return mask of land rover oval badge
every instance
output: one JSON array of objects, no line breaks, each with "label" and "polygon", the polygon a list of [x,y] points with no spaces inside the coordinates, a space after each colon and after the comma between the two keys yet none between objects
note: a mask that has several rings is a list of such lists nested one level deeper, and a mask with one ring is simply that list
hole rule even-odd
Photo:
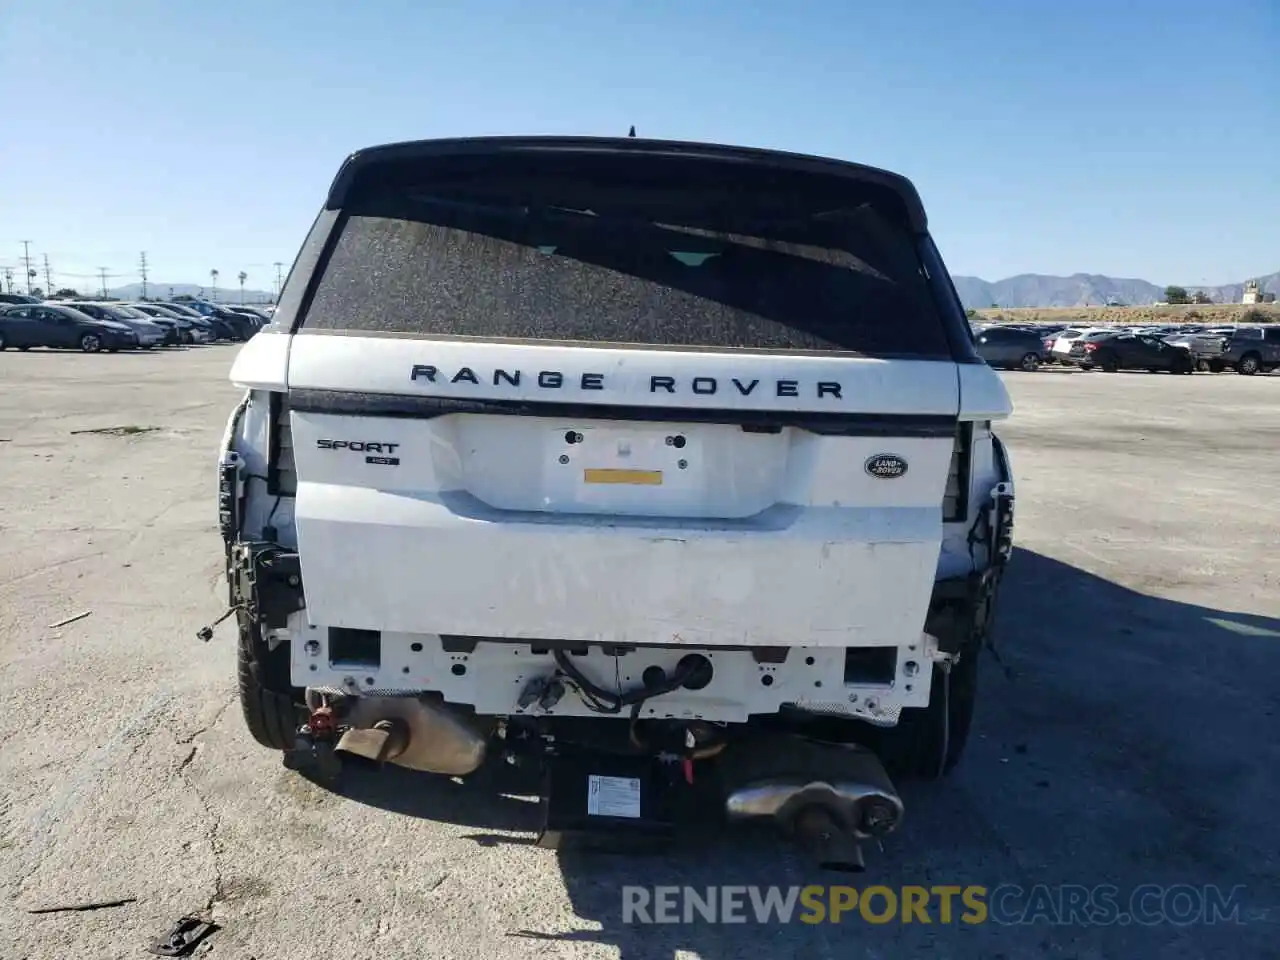
[{"label": "land rover oval badge", "polygon": [[904,458],[891,454],[880,454],[870,457],[865,464],[865,470],[871,476],[884,479],[891,479],[901,477],[907,472],[908,465]]}]

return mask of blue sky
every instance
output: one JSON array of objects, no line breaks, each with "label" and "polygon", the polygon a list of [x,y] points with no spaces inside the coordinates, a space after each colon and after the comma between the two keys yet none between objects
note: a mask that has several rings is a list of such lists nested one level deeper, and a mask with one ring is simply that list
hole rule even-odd
[{"label": "blue sky", "polygon": [[923,195],[936,238],[952,271],[995,280],[1012,274],[1094,272],[1166,282],[1225,283],[1280,269],[1280,5],[1274,0],[1134,0],[959,0],[776,2],[434,2],[419,0],[197,3],[192,0],[42,0],[0,5],[0,84],[7,108],[0,148],[0,265],[16,266],[27,238],[36,258],[48,253],[57,284],[93,285],[85,276],[106,265],[117,282],[134,281],[139,250],[148,250],[152,280],[202,283],[216,266],[225,288],[242,268],[251,287],[270,288],[275,260],[290,263],[342,157],[362,145],[420,137],[509,133],[623,134],[633,122],[643,136],[734,142],[832,155],[895,169],[912,177]]}]

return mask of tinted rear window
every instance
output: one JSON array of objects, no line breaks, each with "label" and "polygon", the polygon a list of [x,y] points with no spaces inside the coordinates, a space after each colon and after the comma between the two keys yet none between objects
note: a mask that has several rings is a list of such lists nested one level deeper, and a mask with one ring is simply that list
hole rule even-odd
[{"label": "tinted rear window", "polygon": [[[337,237],[300,326],[304,330],[696,347],[855,352],[879,356],[951,358],[943,321],[920,263],[915,235],[868,204],[783,219],[776,216],[726,224],[704,205],[684,215],[676,203],[652,218],[637,216],[634,207],[614,215],[603,205],[536,204],[518,207],[408,189],[389,196],[364,197],[342,212]],[[738,196],[737,207],[751,207],[751,198]]]}]

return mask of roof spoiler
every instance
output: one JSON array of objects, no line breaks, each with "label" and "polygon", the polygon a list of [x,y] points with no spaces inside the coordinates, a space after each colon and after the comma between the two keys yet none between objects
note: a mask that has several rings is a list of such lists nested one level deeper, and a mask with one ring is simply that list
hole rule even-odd
[{"label": "roof spoiler", "polygon": [[456,167],[457,161],[469,158],[551,155],[604,156],[608,155],[679,160],[704,160],[715,163],[774,167],[782,171],[856,181],[892,194],[899,202],[912,232],[923,233],[927,228],[927,218],[919,195],[909,179],[886,170],[839,160],[773,150],[704,143],[641,139],[631,134],[626,137],[484,137],[422,140],[382,145],[356,151],[345,160],[331,186],[325,208],[340,210],[357,180],[376,166],[419,162],[428,167],[437,161],[442,167]]}]

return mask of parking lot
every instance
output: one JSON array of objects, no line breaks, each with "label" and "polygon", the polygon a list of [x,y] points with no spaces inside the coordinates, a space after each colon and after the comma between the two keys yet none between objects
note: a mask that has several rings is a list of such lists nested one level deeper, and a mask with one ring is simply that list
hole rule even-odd
[{"label": "parking lot", "polygon": [[[0,744],[0,958],[134,957],[184,913],[209,911],[222,928],[211,938],[212,956],[267,959],[338,955],[361,957],[1006,957],[1275,957],[1280,926],[1280,716],[1280,500],[1280,376],[1006,373],[1018,412],[1003,429],[1018,477],[1018,541],[1000,611],[999,656],[984,667],[976,735],[961,767],[950,780],[906,789],[907,819],[858,878],[824,876],[766,836],[723,837],[708,848],[644,859],[557,854],[531,846],[538,811],[528,800],[393,769],[351,781],[341,797],[301,780],[249,739],[235,697],[233,620],[204,645],[194,635],[225,606],[214,497],[216,448],[237,392],[225,380],[234,346],[98,356],[40,351],[0,354]],[[842,925],[624,925],[620,885],[852,883],[889,885],[1114,884],[1123,892],[1144,884],[1243,885],[1241,923],[1081,926],[866,923],[851,914]],[[31,914],[34,909],[116,899],[133,901],[92,911]]]}]

